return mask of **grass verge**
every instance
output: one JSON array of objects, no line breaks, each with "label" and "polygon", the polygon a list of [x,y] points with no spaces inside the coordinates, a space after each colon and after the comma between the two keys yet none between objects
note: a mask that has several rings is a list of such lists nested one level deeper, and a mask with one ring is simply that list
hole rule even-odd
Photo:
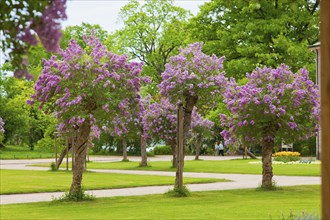
[{"label": "grass verge", "polygon": [[0,158],[1,160],[16,159],[30,159],[49,158],[54,158],[54,156],[55,154],[51,152],[45,152],[36,150],[32,151],[27,147],[21,146],[17,146],[9,145],[4,148],[1,148],[0,151]]},{"label": "grass verge", "polygon": [[[55,172],[47,171],[14,170],[0,170],[1,183],[0,186],[0,194],[30,193],[45,192],[68,191],[72,180],[72,173],[68,171],[59,171]],[[83,186],[85,190],[94,189],[101,189],[122,188],[157,185],[173,185],[176,177],[141,175],[115,174],[107,173],[101,173],[85,172],[83,176]],[[198,183],[206,183],[228,181],[223,179],[205,178],[184,178],[185,184]]]},{"label": "grass verge", "polygon": [[[262,174],[262,164],[250,164],[249,162],[258,160],[235,159],[235,160],[216,161],[206,160],[199,160],[185,161],[184,172],[198,172],[219,173],[254,174]],[[140,167],[138,162],[131,162],[91,162],[87,164],[88,169],[109,169],[132,170],[146,170],[169,171],[174,171],[177,169],[172,167],[171,161],[161,161],[149,162],[150,166],[146,167]],[[302,176],[320,176],[320,164],[273,164],[273,171],[275,175]],[[49,167],[49,164],[43,165]],[[62,165],[65,167],[65,164]]]},{"label": "grass verge", "polygon": [[1,219],[89,219],[255,219],[282,219],[282,216],[288,216],[293,212],[301,213],[301,211],[320,214],[320,186],[295,186],[293,187],[283,187],[283,189],[278,191],[257,191],[254,189],[248,189],[202,192],[193,192],[190,197],[173,198],[167,195],[157,195],[122,197],[99,198],[92,201],[76,202],[68,202],[54,203],[50,202],[23,204],[5,205],[0,206],[1,215]]}]

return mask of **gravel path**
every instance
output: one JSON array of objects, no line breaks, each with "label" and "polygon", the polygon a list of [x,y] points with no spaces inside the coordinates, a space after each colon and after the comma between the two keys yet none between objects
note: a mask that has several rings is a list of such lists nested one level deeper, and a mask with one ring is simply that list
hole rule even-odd
[{"label": "gravel path", "polygon": [[[224,182],[201,184],[188,184],[187,187],[192,191],[201,191],[224,190],[248,188],[255,188],[259,186],[261,182],[261,175],[239,174],[226,174],[204,173],[185,172],[184,177],[211,178],[218,178],[230,180],[232,182]],[[170,185],[168,186],[156,186],[140,187],[120,189],[92,190],[85,191],[88,193],[92,194],[97,197],[129,196],[156,194],[163,194],[174,187]],[[0,205],[5,204],[23,203],[49,201],[53,199],[61,196],[64,192],[56,192],[52,193],[38,193],[24,194],[4,195],[0,195]],[[50,170],[46,167],[31,167],[26,165],[38,163],[48,163],[54,160],[46,159],[39,159],[35,160],[0,160],[0,169],[41,170]],[[278,186],[310,185],[321,184],[321,177],[289,176],[273,176]],[[93,172],[114,173],[129,174],[146,175],[175,176],[175,172],[153,171],[116,170],[108,170],[88,169]],[[103,161],[120,161],[123,157],[94,157],[90,159],[94,162]],[[221,157],[205,156],[200,159],[209,160],[222,160],[233,159],[233,157]],[[167,156],[163,156],[159,157],[150,158],[150,161],[163,160],[169,161],[171,157]],[[130,157],[129,160],[134,161],[139,161],[140,157]],[[187,160],[193,159],[193,157],[186,157]]]}]

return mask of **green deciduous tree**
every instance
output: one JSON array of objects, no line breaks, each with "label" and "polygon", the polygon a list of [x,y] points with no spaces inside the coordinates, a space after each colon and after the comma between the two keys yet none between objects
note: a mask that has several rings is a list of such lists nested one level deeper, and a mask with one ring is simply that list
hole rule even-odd
[{"label": "green deciduous tree", "polygon": [[48,126],[50,118],[41,110],[36,107],[37,106],[32,107],[26,104],[26,101],[30,96],[33,92],[33,82],[23,80],[12,77],[1,77],[0,82],[0,114],[6,124],[5,125],[4,141],[8,143],[21,144],[27,144],[32,151],[36,142],[44,136],[44,133]]},{"label": "green deciduous tree", "polygon": [[188,11],[173,5],[173,0],[146,0],[143,5],[136,0],[132,0],[120,10],[120,15],[125,25],[123,29],[119,30],[115,33],[116,42],[123,51],[130,54],[133,59],[137,59],[145,63],[142,74],[150,76],[153,82],[150,87],[153,92],[157,91],[156,85],[160,83],[161,79],[161,74],[164,70],[164,65],[169,61],[169,57],[177,53],[180,46],[185,45],[186,33],[184,23],[187,19],[189,15]]},{"label": "green deciduous tree", "polygon": [[244,77],[246,72],[250,72],[257,66],[267,66],[275,68],[282,63],[285,63],[291,67],[294,72],[303,66],[307,67],[311,74],[315,74],[315,55],[308,48],[308,46],[318,41],[319,31],[319,0],[299,0],[295,1],[287,0],[282,1],[274,0],[257,0],[249,1],[235,0],[231,1],[223,0],[214,0],[203,5],[199,14],[191,20],[190,24],[192,37],[199,41],[205,41],[204,51],[208,54],[224,55],[226,57],[225,68],[228,76],[234,76],[236,79]]}]

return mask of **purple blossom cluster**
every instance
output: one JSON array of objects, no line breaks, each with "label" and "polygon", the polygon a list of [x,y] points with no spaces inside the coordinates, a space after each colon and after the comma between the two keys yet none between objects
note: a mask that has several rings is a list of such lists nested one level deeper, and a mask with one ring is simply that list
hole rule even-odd
[{"label": "purple blossom cluster", "polygon": [[210,131],[214,126],[214,122],[204,118],[198,112],[196,107],[195,107],[192,112],[192,117],[191,128],[194,134],[195,133],[201,133],[205,131],[205,130]]},{"label": "purple blossom cluster", "polygon": [[319,89],[309,78],[307,69],[302,69],[297,73],[291,72],[288,66],[283,64],[276,69],[266,68],[258,68],[253,72],[247,75],[248,82],[242,86],[237,86],[235,80],[231,79],[224,95],[226,104],[232,115],[228,116],[220,114],[222,125],[227,128],[220,133],[225,139],[227,144],[237,141],[248,145],[259,144],[265,139],[272,140],[276,138],[282,139],[284,142],[291,143],[296,140],[305,139],[315,135],[319,128],[320,112],[320,106]]},{"label": "purple blossom cluster", "polygon": [[100,41],[91,35],[90,37],[84,37],[88,50],[83,49],[73,40],[71,40],[66,50],[60,52],[61,58],[53,56],[48,60],[43,61],[44,67],[42,73],[39,77],[34,87],[35,93],[27,103],[32,104],[36,101],[40,103],[40,109],[45,105],[53,111],[60,122],[58,129],[63,130],[74,127],[79,128],[84,122],[90,126],[95,137],[99,137],[102,126],[111,127],[109,124],[120,115],[125,116],[131,115],[132,109],[136,109],[140,100],[139,92],[142,78],[140,75],[142,68],[142,63],[132,62],[128,62],[126,55],[117,55],[110,52],[102,45]]},{"label": "purple blossom cluster", "polygon": [[[151,138],[156,142],[162,140],[169,144],[176,140],[177,130],[177,110],[176,106],[170,103],[168,99],[162,98],[159,103],[152,103],[149,107],[147,112],[144,117],[146,130]],[[191,128],[193,133],[195,134],[203,132],[206,130],[211,130],[214,125],[214,122],[204,118],[197,112],[197,108],[194,108],[192,112],[192,119]]]},{"label": "purple blossom cluster", "polygon": [[180,54],[170,58],[170,62],[165,65],[165,70],[162,74],[162,81],[159,85],[160,93],[170,99],[172,103],[185,102],[185,98],[188,96],[201,97],[198,101],[199,109],[204,108],[214,104],[214,99],[226,88],[227,80],[224,75],[224,72],[220,72],[223,68],[224,57],[219,58],[214,55],[213,56],[209,56],[203,53],[202,50],[203,43],[194,43],[183,49],[180,49]]},{"label": "purple blossom cluster", "polygon": [[65,12],[66,8],[66,0],[54,0],[48,5],[47,5],[41,16],[33,19],[31,23],[25,27],[25,28],[21,33],[20,39],[25,42],[32,45],[37,45],[38,41],[34,33],[36,33],[44,46],[48,51],[55,52],[59,49],[59,41],[62,35],[61,32],[61,28],[60,21],[66,19],[67,17]]},{"label": "purple blossom cluster", "polygon": [[167,143],[172,143],[170,142],[176,141],[176,129],[177,123],[176,106],[170,103],[168,99],[161,99],[159,103],[155,102],[155,103],[150,104],[144,116],[145,129],[150,137],[156,142],[163,140]]}]

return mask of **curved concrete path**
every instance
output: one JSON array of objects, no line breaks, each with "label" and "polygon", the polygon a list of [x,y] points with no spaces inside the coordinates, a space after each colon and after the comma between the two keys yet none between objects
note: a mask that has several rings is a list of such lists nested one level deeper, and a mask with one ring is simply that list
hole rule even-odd
[{"label": "curved concrete path", "polygon": [[[190,191],[204,191],[223,190],[247,188],[255,188],[259,186],[261,182],[261,175],[237,174],[226,174],[204,173],[199,173],[188,172],[184,173],[184,177],[212,178],[218,178],[231,180],[231,182],[224,182],[201,184],[186,184]],[[129,196],[156,194],[163,194],[174,187],[170,185],[168,186],[151,186],[119,189],[89,190],[85,192],[92,194],[97,197]],[[4,204],[23,203],[33,202],[50,201],[54,198],[59,197],[64,194],[62,192],[55,192],[51,193],[38,193],[24,194],[4,195],[0,195],[0,205]],[[278,186],[310,185],[321,184],[321,177],[286,176],[273,176]],[[0,160],[0,169],[44,170],[50,170],[46,167],[32,167],[26,166],[30,164],[50,162],[51,161],[48,159],[36,160]],[[146,175],[175,176],[175,172],[153,171],[116,170],[110,170],[88,169],[93,172],[112,173]],[[98,161],[121,161],[121,157],[111,157],[106,158],[102,157],[90,159],[95,162]],[[211,157],[213,156],[201,158],[204,159],[222,160],[229,159],[234,159],[231,157]],[[158,157],[152,158],[153,161],[160,160],[169,160],[169,156],[164,156],[162,157]],[[128,158],[134,162],[135,159],[139,161],[138,157]],[[185,159],[194,159],[189,157]]]}]

